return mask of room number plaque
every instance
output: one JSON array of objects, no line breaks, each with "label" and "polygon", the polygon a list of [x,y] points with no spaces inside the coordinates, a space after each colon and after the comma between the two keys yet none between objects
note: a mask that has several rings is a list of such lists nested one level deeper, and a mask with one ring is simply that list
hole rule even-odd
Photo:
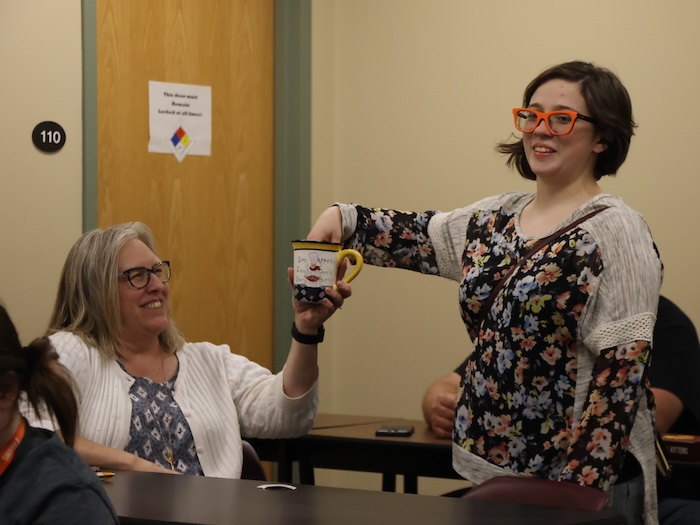
[{"label": "room number plaque", "polygon": [[49,121],[45,121],[36,125],[32,133],[32,140],[35,146],[41,151],[48,153],[53,153],[59,151],[64,145],[66,141],[66,136],[65,131],[61,125],[55,122]]}]

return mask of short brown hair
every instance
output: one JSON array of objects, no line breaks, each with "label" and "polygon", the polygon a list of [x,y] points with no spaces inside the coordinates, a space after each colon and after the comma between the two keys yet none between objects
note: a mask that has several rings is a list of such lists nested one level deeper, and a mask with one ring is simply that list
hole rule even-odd
[{"label": "short brown hair", "polygon": [[[559,79],[578,83],[589,110],[589,116],[593,118],[598,131],[606,142],[607,148],[599,154],[594,169],[596,181],[606,175],[614,175],[626,159],[636,124],[633,119],[631,101],[627,90],[617,76],[609,70],[584,61],[573,61],[554,66],[546,70],[536,77],[526,88],[523,99],[523,107],[528,107],[535,91],[543,84],[551,80]],[[526,159],[522,138],[515,142],[505,142],[498,144],[496,151],[508,155],[507,165],[516,167],[519,173],[526,179],[535,180],[536,176]]]}]

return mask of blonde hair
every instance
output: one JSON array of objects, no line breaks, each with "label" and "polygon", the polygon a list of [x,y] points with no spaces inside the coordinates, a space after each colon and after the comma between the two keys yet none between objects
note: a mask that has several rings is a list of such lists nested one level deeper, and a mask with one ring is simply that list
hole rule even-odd
[{"label": "blonde hair", "polygon": [[[87,232],[79,238],[69,252],[61,274],[56,302],[49,325],[49,334],[61,331],[68,331],[78,336],[87,344],[94,347],[107,358],[116,358],[120,344],[121,323],[118,284],[118,264],[120,251],[128,241],[135,239],[142,241],[150,250],[156,253],[155,240],[149,227],[140,222],[130,222]],[[159,335],[160,344],[168,352],[173,353],[180,349],[185,342],[182,334],[175,323],[168,305],[168,328]]]}]

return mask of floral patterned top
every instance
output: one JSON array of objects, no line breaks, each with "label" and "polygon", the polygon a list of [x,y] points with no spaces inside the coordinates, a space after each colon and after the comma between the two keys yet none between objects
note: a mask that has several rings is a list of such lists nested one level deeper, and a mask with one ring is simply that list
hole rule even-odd
[{"label": "floral patterned top", "polygon": [[496,284],[539,239],[524,236],[519,227],[519,213],[534,195],[514,193],[493,197],[447,214],[434,211],[418,213],[341,204],[345,244],[362,252],[366,264],[408,269],[458,280],[461,315],[474,345],[463,380],[454,429],[455,470],[476,483],[507,473],[570,481],[607,491],[616,480],[627,448],[640,460],[646,475],[653,474],[653,406],[646,381],[654,322],[661,282],[661,263],[646,225],[639,214],[611,195],[599,195],[580,208],[561,227],[599,207],[610,207],[556,238],[513,271],[486,313],[481,309]]}]

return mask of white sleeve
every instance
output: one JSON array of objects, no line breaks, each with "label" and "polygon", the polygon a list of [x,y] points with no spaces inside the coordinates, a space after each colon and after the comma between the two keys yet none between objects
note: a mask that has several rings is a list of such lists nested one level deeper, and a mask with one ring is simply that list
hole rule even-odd
[{"label": "white sleeve", "polygon": [[649,230],[639,213],[624,205],[604,211],[586,223],[586,227],[594,238],[600,250],[604,268],[597,286],[586,307],[582,321],[580,336],[586,346],[597,353],[604,349],[639,340],[651,342],[662,280],[662,265]]}]

